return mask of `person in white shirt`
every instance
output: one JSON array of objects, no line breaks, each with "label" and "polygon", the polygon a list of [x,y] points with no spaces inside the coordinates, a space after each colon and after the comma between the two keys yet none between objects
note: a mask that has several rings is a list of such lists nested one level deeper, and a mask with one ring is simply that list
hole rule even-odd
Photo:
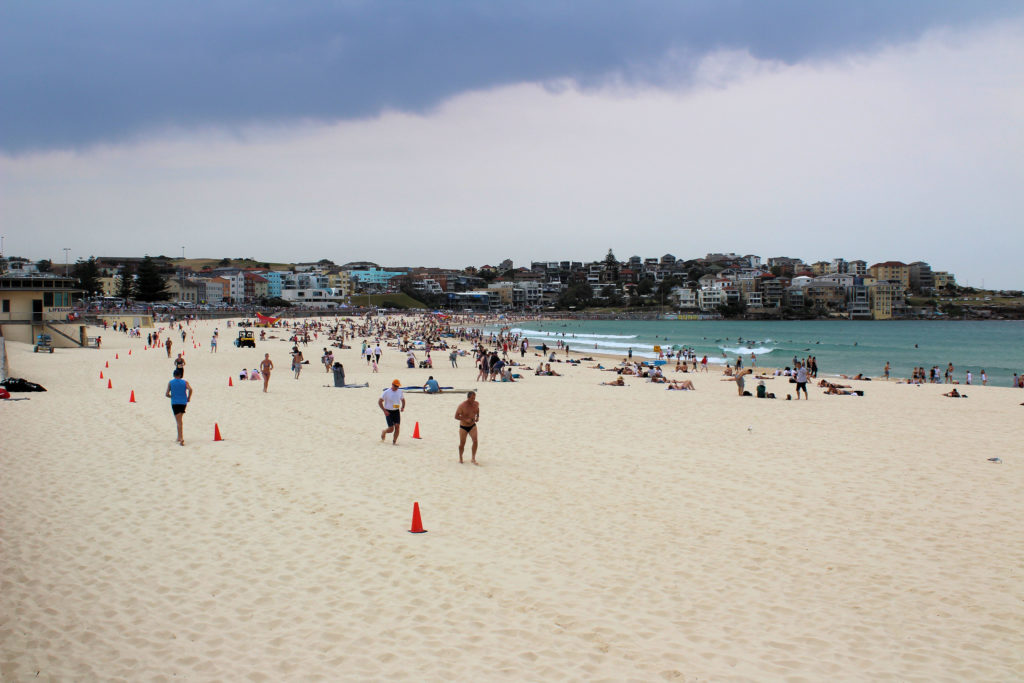
[{"label": "person in white shirt", "polygon": [[797,366],[795,375],[796,383],[796,400],[799,400],[801,390],[803,391],[805,400],[808,400],[808,396],[806,387],[808,374],[807,369],[803,364],[798,363]]},{"label": "person in white shirt", "polygon": [[404,394],[399,379],[394,379],[390,388],[384,391],[378,401],[379,406],[385,414],[387,425],[387,429],[381,432],[381,441],[385,440],[387,434],[393,433],[393,444],[397,445],[397,441],[400,430],[401,413],[405,408]]}]

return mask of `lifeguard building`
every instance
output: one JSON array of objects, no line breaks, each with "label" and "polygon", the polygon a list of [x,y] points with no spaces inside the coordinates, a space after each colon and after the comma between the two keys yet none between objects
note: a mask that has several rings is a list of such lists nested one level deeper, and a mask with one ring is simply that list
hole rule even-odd
[{"label": "lifeguard building", "polygon": [[70,319],[72,312],[72,296],[82,290],[76,289],[76,279],[49,275],[34,274],[17,276],[5,275],[0,277],[0,335],[10,341],[33,343],[39,334],[49,334],[52,338],[53,346],[65,348],[88,345],[85,326]]}]

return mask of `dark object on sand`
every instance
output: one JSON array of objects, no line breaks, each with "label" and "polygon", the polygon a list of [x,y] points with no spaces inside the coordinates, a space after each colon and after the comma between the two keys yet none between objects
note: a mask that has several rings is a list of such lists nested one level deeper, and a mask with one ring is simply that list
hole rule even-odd
[{"label": "dark object on sand", "polygon": [[0,386],[2,386],[10,392],[44,392],[47,390],[40,385],[20,378],[10,378],[0,382]]}]

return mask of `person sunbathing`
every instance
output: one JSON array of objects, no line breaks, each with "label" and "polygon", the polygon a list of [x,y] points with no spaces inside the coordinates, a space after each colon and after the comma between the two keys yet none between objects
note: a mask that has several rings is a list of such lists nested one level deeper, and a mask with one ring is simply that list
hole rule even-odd
[{"label": "person sunbathing", "polygon": [[958,392],[958,390],[954,387],[951,391],[943,394],[943,396],[947,397],[958,398],[962,398],[960,397],[966,398],[967,396]]},{"label": "person sunbathing", "polygon": [[556,372],[551,369],[550,363],[546,363],[545,370],[544,374],[548,376],[561,376],[560,374]]},{"label": "person sunbathing", "polygon": [[603,386],[626,386],[621,376],[618,376],[616,379],[610,382],[605,382],[599,383]]},{"label": "person sunbathing", "polygon": [[688,391],[696,390],[691,380],[673,380],[667,388],[667,390],[690,390]]}]

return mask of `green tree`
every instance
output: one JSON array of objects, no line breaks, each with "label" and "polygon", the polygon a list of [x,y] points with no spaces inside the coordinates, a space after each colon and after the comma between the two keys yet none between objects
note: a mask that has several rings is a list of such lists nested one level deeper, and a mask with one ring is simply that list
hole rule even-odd
[{"label": "green tree", "polygon": [[639,281],[637,288],[637,294],[642,297],[645,296],[650,295],[654,289],[655,285],[655,280],[648,275]]},{"label": "green tree", "polygon": [[52,262],[47,259],[43,259],[36,262],[36,266],[39,272],[44,273],[48,272],[52,272]]},{"label": "green tree", "polygon": [[573,308],[580,309],[584,308],[591,303],[592,297],[592,290],[589,284],[585,282],[581,282],[569,286],[559,297],[557,304],[559,308]]},{"label": "green tree", "polygon": [[137,271],[136,288],[137,299],[149,302],[164,301],[168,299],[170,295],[166,288],[166,281],[159,271],[153,259],[147,255],[139,266]]},{"label": "green tree", "polygon": [[668,301],[672,289],[682,283],[681,277],[675,276],[671,276],[663,279],[658,285],[655,294],[659,301]]},{"label": "green tree", "polygon": [[602,296],[608,306],[617,307],[622,305],[622,297],[614,285],[608,283],[602,290]]},{"label": "green tree", "polygon": [[72,272],[73,277],[77,280],[77,287],[85,292],[87,296],[94,296],[100,292],[101,288],[99,280],[100,273],[94,257],[90,257],[89,259],[84,261],[79,259],[74,266]]},{"label": "green tree", "polygon": [[726,318],[732,318],[741,317],[746,311],[746,303],[741,299],[733,302],[729,302],[718,307],[719,312]]},{"label": "green tree", "polygon": [[604,260],[603,267],[606,274],[606,279],[613,282],[617,282],[620,278],[620,265],[611,248],[610,247]]},{"label": "green tree", "polygon": [[117,296],[127,301],[135,297],[135,281],[133,272],[126,265],[122,270],[120,277]]}]

